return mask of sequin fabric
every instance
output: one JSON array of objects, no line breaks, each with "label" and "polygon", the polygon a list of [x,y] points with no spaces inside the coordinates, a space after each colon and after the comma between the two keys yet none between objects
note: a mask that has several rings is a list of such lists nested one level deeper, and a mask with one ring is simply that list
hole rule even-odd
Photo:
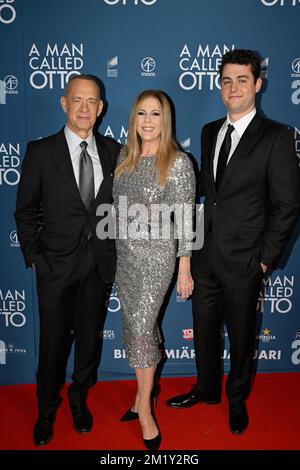
[{"label": "sequin fabric", "polygon": [[[176,158],[171,169],[165,187],[160,187],[157,182],[156,167],[156,157],[141,157],[137,167],[132,173],[126,172],[114,179],[113,195],[117,218],[117,237],[116,241],[117,257],[116,286],[123,313],[123,341],[129,365],[135,368],[145,368],[157,365],[161,358],[159,347],[161,339],[157,323],[157,317],[173,275],[177,256],[191,256],[191,222],[187,220],[186,235],[177,241],[174,237],[174,224],[171,220],[171,236],[165,238],[152,239],[151,234],[155,228],[149,223],[150,217],[137,225],[132,227],[147,235],[145,239],[120,239],[120,227],[131,226],[135,223],[134,217],[124,217],[120,204],[122,197],[127,196],[128,207],[134,204],[142,204],[146,206],[148,213],[153,208],[152,204],[166,204],[170,205],[187,203],[192,206],[195,198],[195,179],[194,172],[190,159],[183,153]],[[121,151],[119,162],[124,158]]]}]

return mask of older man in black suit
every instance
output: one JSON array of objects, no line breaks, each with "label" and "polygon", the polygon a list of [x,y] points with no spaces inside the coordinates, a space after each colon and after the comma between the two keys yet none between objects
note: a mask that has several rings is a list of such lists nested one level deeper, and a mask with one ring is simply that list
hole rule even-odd
[{"label": "older man in black suit", "polygon": [[[92,132],[94,125],[103,108],[98,81],[91,75],[81,75],[70,78],[60,104],[67,115],[67,125],[57,134],[29,143],[24,160],[17,198],[15,215],[20,243],[27,267],[34,266],[36,273],[40,320],[40,339],[37,381],[37,394],[39,413],[33,436],[35,445],[46,445],[52,437],[56,411],[60,403],[60,382],[64,380],[68,354],[67,346],[70,329],[74,329],[75,345],[74,370],[68,393],[75,431],[82,433],[90,431],[92,427],[92,416],[86,405],[87,391],[96,381],[99,356],[99,333],[103,316],[107,290],[114,280],[115,264],[115,251],[114,240],[96,237],[96,224],[101,219],[95,215],[99,204],[111,204],[113,175],[120,146],[117,142]],[[43,225],[39,228],[37,218],[41,208],[43,215]]]}]

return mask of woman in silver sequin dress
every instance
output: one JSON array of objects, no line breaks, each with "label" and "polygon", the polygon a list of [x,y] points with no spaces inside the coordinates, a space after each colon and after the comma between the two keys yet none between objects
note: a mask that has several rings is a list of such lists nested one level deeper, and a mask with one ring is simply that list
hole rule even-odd
[{"label": "woman in silver sequin dress", "polygon": [[[189,297],[193,289],[193,282],[190,271],[192,209],[195,197],[195,179],[192,164],[187,155],[180,151],[172,136],[171,113],[169,102],[163,92],[148,90],[137,96],[132,108],[127,144],[120,154],[114,182],[113,195],[117,219],[117,262],[116,285],[123,312],[123,339],[129,364],[136,372],[138,388],[134,406],[122,417],[123,421],[139,418],[146,447],[156,450],[160,444],[161,436],[151,413],[150,398],[156,366],[161,358],[159,348],[160,338],[156,320],[174,272],[176,257],[180,257],[177,290],[183,298]],[[158,217],[158,207],[161,211],[175,204],[181,215],[185,215],[181,232],[175,240],[174,227],[169,211],[164,219]],[[187,212],[181,212],[184,207]]]}]

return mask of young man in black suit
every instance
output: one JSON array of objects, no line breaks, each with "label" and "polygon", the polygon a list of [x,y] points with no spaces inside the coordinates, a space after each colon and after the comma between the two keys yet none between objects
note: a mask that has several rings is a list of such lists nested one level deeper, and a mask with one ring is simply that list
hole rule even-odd
[{"label": "young man in black suit", "polygon": [[[113,175],[120,146],[117,142],[93,132],[94,125],[103,108],[98,82],[93,76],[81,75],[70,78],[60,104],[67,115],[67,122],[64,128],[57,134],[29,143],[23,163],[15,213],[18,235],[26,266],[35,267],[40,317],[40,339],[37,381],[38,419],[34,428],[33,438],[36,445],[46,445],[52,437],[55,414],[61,400],[59,392],[61,383],[65,378],[70,330],[74,329],[75,345],[74,370],[68,394],[75,430],[83,434],[92,429],[92,416],[86,405],[87,391],[96,382],[99,357],[99,334],[104,313],[107,290],[114,280],[115,264],[115,251],[114,240],[99,239],[96,234],[96,226],[100,218],[96,216],[97,207],[104,203],[112,204],[112,191]],[[43,216],[42,228],[38,226],[38,215],[41,208]]]},{"label": "young man in black suit", "polygon": [[262,83],[260,76],[260,59],[254,52],[247,50],[233,50],[223,56],[220,71],[222,99],[227,110],[227,117],[205,125],[201,137],[202,164],[201,169],[201,192],[205,195],[204,218],[204,245],[202,249],[194,252],[192,259],[192,273],[195,284],[192,300],[193,307],[194,339],[198,378],[195,386],[189,393],[168,399],[169,406],[179,408],[189,407],[201,402],[209,404],[220,402],[221,392],[221,339],[220,334],[221,322],[225,319],[230,345],[231,368],[226,383],[226,391],[229,404],[229,423],[232,433],[242,433],[248,426],[248,416],[244,401],[249,393],[255,341],[256,321],[256,310],[262,279],[267,269],[275,268],[299,215],[300,199],[299,167],[292,132],[284,126],[264,118],[255,109],[255,95],[260,91]]}]

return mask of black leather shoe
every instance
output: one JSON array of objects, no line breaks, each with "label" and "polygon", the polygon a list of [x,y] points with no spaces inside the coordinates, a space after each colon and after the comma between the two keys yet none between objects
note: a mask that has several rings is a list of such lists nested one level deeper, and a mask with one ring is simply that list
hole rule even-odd
[{"label": "black leather shoe", "polygon": [[[130,407],[120,419],[120,421],[125,422],[135,420],[139,419],[138,418],[138,412],[136,411],[132,411],[132,410]],[[160,388],[156,381],[154,382],[151,393],[150,398],[154,402],[154,406],[156,406],[157,402],[157,398],[159,393],[160,393]]]},{"label": "black leather shoe", "polygon": [[34,427],[33,434],[33,440],[35,445],[38,446],[43,446],[49,443],[53,436],[53,420],[45,418],[41,416],[39,416],[37,421]]},{"label": "black leather shoe", "polygon": [[93,424],[93,419],[91,414],[86,405],[87,404],[82,404],[77,406],[72,406],[71,404],[71,410],[73,418],[73,426],[75,430],[79,433],[87,433],[91,431]]},{"label": "black leather shoe", "polygon": [[154,451],[154,450],[158,450],[161,443],[161,435],[160,431],[159,431],[157,436],[151,439],[144,439],[143,437],[143,441],[147,449]]},{"label": "black leather shoe", "polygon": [[195,391],[196,390],[192,390],[185,394],[179,395],[171,398],[167,400],[167,405],[171,407],[178,408],[187,408],[193,406],[198,403],[203,403],[211,405],[212,404],[216,404],[220,402],[220,397],[214,397],[210,395]]},{"label": "black leather shoe", "polygon": [[231,401],[233,402],[229,402],[229,423],[231,432],[236,434],[240,434],[244,432],[248,426],[249,421],[247,411],[245,405],[243,401]]}]

